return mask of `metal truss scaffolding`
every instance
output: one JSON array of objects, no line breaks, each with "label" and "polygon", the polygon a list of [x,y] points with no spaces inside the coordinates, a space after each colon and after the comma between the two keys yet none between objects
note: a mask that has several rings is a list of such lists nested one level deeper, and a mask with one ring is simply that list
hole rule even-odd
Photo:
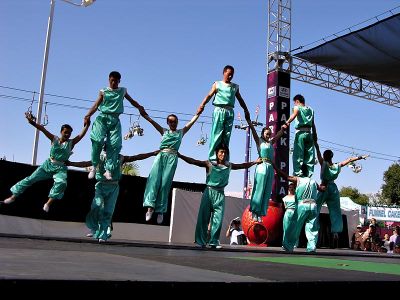
[{"label": "metal truss scaffolding", "polygon": [[396,88],[385,85],[375,82],[366,80],[356,76],[351,75],[329,68],[316,64],[307,61],[296,57],[291,57],[291,78],[296,80],[301,81],[322,87],[369,100],[395,107],[400,108],[400,90]]},{"label": "metal truss scaffolding", "polygon": [[291,74],[291,78],[300,81],[369,100],[383,104],[400,108],[400,89],[371,81],[330,68],[319,65],[291,55],[291,0],[268,0],[268,56],[267,68],[269,73],[276,70],[286,72]]},{"label": "metal truss scaffolding", "polygon": [[268,25],[269,23],[268,32],[268,40],[267,44],[268,58],[268,72],[278,69],[281,70],[289,70],[290,65],[288,52],[289,54],[291,47],[291,0],[268,0]]}]

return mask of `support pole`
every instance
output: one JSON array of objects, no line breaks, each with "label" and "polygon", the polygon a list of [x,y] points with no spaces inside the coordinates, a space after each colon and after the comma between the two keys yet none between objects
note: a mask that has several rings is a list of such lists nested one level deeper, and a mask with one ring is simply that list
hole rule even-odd
[{"label": "support pole", "polygon": [[[43,105],[43,100],[45,87],[47,68],[49,51],[51,39],[51,35],[52,27],[54,12],[55,4],[55,0],[51,0],[50,5],[50,15],[49,15],[45,46],[44,57],[43,61],[40,88],[39,96],[38,107],[36,118],[39,125],[41,122],[42,109]],[[39,139],[39,131],[36,127],[35,132],[32,159],[32,165],[36,165],[37,161],[37,154]]]}]

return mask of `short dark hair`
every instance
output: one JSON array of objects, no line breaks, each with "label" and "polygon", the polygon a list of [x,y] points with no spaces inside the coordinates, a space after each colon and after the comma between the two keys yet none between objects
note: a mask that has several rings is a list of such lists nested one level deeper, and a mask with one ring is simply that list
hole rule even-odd
[{"label": "short dark hair", "polygon": [[234,74],[234,70],[235,71],[233,66],[229,65],[227,65],[223,68],[223,72],[224,74],[226,70],[231,69],[233,72]]},{"label": "short dark hair", "polygon": [[226,144],[221,143],[220,144],[216,146],[215,151],[216,155],[217,154],[219,150],[226,150],[224,151],[228,154],[226,155],[229,155],[229,150],[228,146],[224,145]]},{"label": "short dark hair", "polygon": [[300,103],[305,104],[305,98],[300,94],[298,94],[293,97],[293,101],[294,101],[298,100]]},{"label": "short dark hair", "polygon": [[61,126],[61,128],[60,132],[61,132],[65,129],[69,129],[72,133],[73,129],[69,124],[65,124]]},{"label": "short dark hair", "polygon": [[113,77],[111,78],[115,78],[119,80],[121,79],[121,74],[117,71],[112,71],[111,73],[110,71],[109,78]]},{"label": "short dark hair", "polygon": [[178,117],[174,114],[169,114],[167,117],[167,124],[170,117],[174,117],[178,122]]},{"label": "short dark hair", "polygon": [[330,160],[332,159],[334,155],[332,151],[328,149],[329,150],[325,150],[323,154],[324,161],[325,160]]}]

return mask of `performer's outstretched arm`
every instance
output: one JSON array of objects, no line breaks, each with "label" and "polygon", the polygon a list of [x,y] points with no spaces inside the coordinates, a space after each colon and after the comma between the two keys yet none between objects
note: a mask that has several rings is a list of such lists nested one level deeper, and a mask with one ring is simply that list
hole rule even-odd
[{"label": "performer's outstretched arm", "polygon": [[276,134],[272,139],[271,137],[270,143],[273,144],[281,138],[285,131],[282,127]]},{"label": "performer's outstretched arm", "polygon": [[164,134],[164,130],[161,125],[160,125],[150,117],[144,109],[144,107],[140,112],[141,116],[145,119],[162,135]]},{"label": "performer's outstretched arm", "polygon": [[160,151],[161,150],[156,150],[151,152],[139,154],[132,156],[123,156],[123,163],[127,162],[131,162],[139,160],[143,160],[149,158],[149,157],[157,155]]},{"label": "performer's outstretched arm", "polygon": [[141,105],[135,100],[126,92],[125,94],[125,98],[129,101],[131,105],[138,109],[140,113],[143,109],[143,106]]},{"label": "performer's outstretched arm", "polygon": [[217,91],[216,84],[216,82],[214,82],[210,91],[209,92],[205,97],[201,103],[198,109],[197,113],[200,114],[202,113],[205,107],[205,106],[210,100]]},{"label": "performer's outstretched arm", "polygon": [[341,167],[345,166],[350,163],[358,160],[365,159],[370,156],[368,155],[360,155],[362,156],[355,157],[351,157],[339,163],[339,164]]},{"label": "performer's outstretched arm", "polygon": [[73,148],[75,144],[76,144],[84,137],[87,132],[90,125],[90,119],[86,122],[84,122],[84,126],[80,134],[78,135],[74,138],[73,138],[72,142],[72,146]]},{"label": "performer's outstretched arm", "polygon": [[324,160],[321,154],[318,142],[315,139],[314,144],[316,150],[317,156],[317,158],[319,163],[322,167],[322,165],[324,161]]},{"label": "performer's outstretched arm", "polygon": [[289,128],[291,122],[297,117],[298,113],[298,108],[296,105],[293,109],[293,112],[289,118],[286,122],[286,123],[281,127],[285,129]]},{"label": "performer's outstretched arm", "polygon": [[206,167],[207,169],[207,161],[202,161],[194,159],[190,157],[185,156],[181,154],[178,151],[178,157],[185,161],[186,162],[190,164],[192,164],[201,167]]},{"label": "performer's outstretched arm", "polygon": [[29,123],[30,124],[45,134],[46,137],[51,141],[55,140],[54,139],[54,135],[47,130],[44,126],[35,122],[31,113],[26,112],[25,115]]},{"label": "performer's outstretched arm", "polygon": [[259,137],[255,128],[251,121],[249,122],[248,123],[249,127],[252,133],[253,138],[257,148],[257,150],[260,156],[260,137]]},{"label": "performer's outstretched arm", "polygon": [[238,89],[235,96],[238,100],[239,103],[243,109],[244,110],[245,118],[248,123],[251,122],[250,114],[248,110],[247,106]]},{"label": "performer's outstretched arm", "polygon": [[90,161],[84,161],[76,162],[66,161],[65,164],[66,166],[81,167],[81,168],[88,167],[92,166],[92,162]]},{"label": "performer's outstretched arm", "polygon": [[190,129],[193,125],[198,119],[199,118],[201,113],[200,114],[198,110],[197,112],[189,122],[183,127],[182,132],[183,130],[182,134],[185,135]]},{"label": "performer's outstretched arm", "polygon": [[85,127],[87,123],[90,123],[90,119],[92,115],[96,112],[98,108],[103,101],[103,94],[100,92],[98,97],[94,104],[89,110],[87,114],[85,115],[84,120],[84,125]]},{"label": "performer's outstretched arm", "polygon": [[240,164],[231,163],[231,166],[232,170],[245,169],[249,168],[254,165],[262,163],[262,161],[259,157],[256,161],[242,163]]},{"label": "performer's outstretched arm", "polygon": [[277,167],[275,163],[272,161],[270,161],[270,162],[277,173],[280,177],[287,179],[287,180],[295,183],[296,185],[297,183],[298,177],[292,176],[289,175]]}]

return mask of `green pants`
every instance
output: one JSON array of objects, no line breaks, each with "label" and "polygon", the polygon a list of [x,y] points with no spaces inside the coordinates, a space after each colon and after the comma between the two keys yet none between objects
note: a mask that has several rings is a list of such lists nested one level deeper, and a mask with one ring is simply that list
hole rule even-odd
[{"label": "green pants", "polygon": [[106,114],[100,113],[96,118],[92,126],[92,130],[90,136],[92,143],[92,149],[91,158],[93,166],[98,167],[100,160],[100,154],[102,150],[104,143],[104,139],[106,139],[106,147],[107,159],[105,165],[105,170],[110,171],[113,175],[113,172],[120,168],[120,164],[118,159],[122,146],[122,141],[121,124],[119,118],[117,114]]},{"label": "green pants", "polygon": [[293,251],[295,244],[296,246],[297,240],[296,234],[297,214],[297,210],[295,209],[286,209],[283,220],[283,235],[282,246],[288,251]]},{"label": "green pants", "polygon": [[67,186],[67,167],[63,165],[55,164],[50,161],[48,158],[42,165],[35,170],[32,174],[11,187],[11,193],[17,197],[21,195],[28,187],[35,183],[39,181],[46,180],[52,178],[54,179],[54,183],[49,193],[48,197],[59,200],[64,196],[64,192]]},{"label": "green pants", "polygon": [[[317,210],[319,215],[322,205],[326,203],[328,207],[331,224],[331,233],[339,233],[343,231],[343,223],[341,210],[340,205],[340,194],[338,188],[334,182],[330,182],[327,186],[326,191],[318,193],[317,204]],[[318,223],[318,230],[319,228],[319,221]]]},{"label": "green pants", "polygon": [[[207,186],[203,193],[199,210],[198,215],[195,233],[195,242],[199,245],[205,246],[207,243],[207,240],[210,246],[218,246],[224,213],[225,201],[225,196],[223,191],[216,190],[208,187]],[[211,221],[211,227],[210,236],[208,241],[207,235],[208,226]],[[210,222],[211,215],[212,217]]]},{"label": "green pants", "polygon": [[318,223],[317,225],[318,220],[317,207],[316,203],[304,203],[303,201],[299,201],[297,211],[297,215],[296,242],[299,239],[300,233],[304,223],[305,223],[305,232],[307,240],[307,252],[311,252],[315,251],[318,239]]},{"label": "green pants", "polygon": [[[307,177],[311,178],[313,174],[314,170],[315,162],[315,155],[313,138],[311,132],[297,131],[295,134],[293,156],[293,175],[300,177]],[[306,165],[307,170],[307,174],[303,174],[302,167],[303,164]]]},{"label": "green pants", "polygon": [[[216,106],[214,109],[210,141],[209,150],[209,160],[216,160],[215,149],[220,143],[224,143],[229,148],[229,144],[233,125],[234,119],[234,112],[232,108],[225,108]],[[225,160],[229,160],[228,156]]]},{"label": "green pants", "polygon": [[153,163],[152,168],[149,175],[147,180],[144,194],[143,205],[145,207],[152,207],[156,213],[166,213],[167,211],[169,195],[173,179],[176,169],[178,161],[178,158],[176,154],[165,152],[160,152],[156,157]]},{"label": "green pants", "polygon": [[95,190],[95,196],[92,202],[91,209],[86,217],[86,225],[94,234],[94,238],[99,239],[107,240],[109,236],[107,231],[110,226],[115,207],[119,192],[119,187],[118,183],[110,183],[106,181],[100,181],[96,183]]},{"label": "green pants", "polygon": [[250,205],[250,211],[253,212],[259,216],[263,216],[267,215],[268,206],[269,204],[269,200],[271,196],[272,186],[274,176],[274,172],[273,168],[271,164],[266,162],[264,162],[256,166],[253,189],[252,191]]}]

